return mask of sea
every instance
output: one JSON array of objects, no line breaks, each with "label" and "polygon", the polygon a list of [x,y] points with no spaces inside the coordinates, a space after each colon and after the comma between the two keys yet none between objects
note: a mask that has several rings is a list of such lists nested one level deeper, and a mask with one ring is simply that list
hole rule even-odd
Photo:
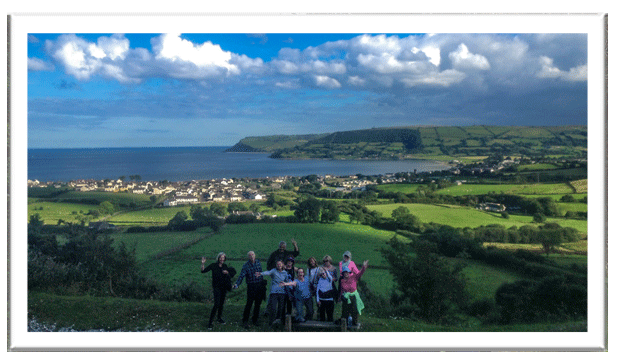
[{"label": "sea", "polygon": [[343,176],[360,174],[367,175],[375,175],[402,172],[422,172],[443,170],[450,168],[446,164],[428,160],[405,160],[395,161],[373,160],[274,159],[265,153],[234,153],[224,151],[230,147],[159,147],[155,148],[99,148],[77,149],[28,149],[28,179],[44,182],[64,182],[83,179],[117,179],[124,175],[128,180],[131,175],[138,175],[142,181],[181,181],[240,178],[259,178],[289,176],[323,175]]}]

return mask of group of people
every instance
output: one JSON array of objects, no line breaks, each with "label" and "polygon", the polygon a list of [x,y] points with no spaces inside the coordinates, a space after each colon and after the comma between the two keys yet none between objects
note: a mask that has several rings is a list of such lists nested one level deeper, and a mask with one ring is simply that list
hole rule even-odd
[{"label": "group of people", "polygon": [[268,300],[266,312],[271,326],[282,323],[286,315],[295,313],[294,322],[304,322],[313,319],[315,314],[314,306],[316,302],[319,321],[334,322],[334,310],[336,302],[342,302],[342,317],[350,325],[357,325],[359,316],[364,306],[357,289],[357,284],[368,266],[368,261],[364,261],[360,270],[355,264],[349,251],[345,252],[338,266],[333,265],[333,259],[328,255],[324,256],[320,266],[315,257],[308,258],[306,269],[296,266],[295,261],[299,254],[297,242],[292,239],[293,251],[287,250],[287,242],[281,241],[278,249],[271,254],[264,271],[254,251],[249,251],[247,255],[248,259],[242,268],[236,282],[232,284],[231,280],[237,272],[234,268],[225,265],[226,255],[222,252],[218,254],[216,262],[206,266],[206,259],[202,258],[201,273],[212,272],[212,283],[214,302],[207,328],[212,329],[214,320],[224,325],[222,314],[226,293],[233,289],[237,289],[246,278],[247,286],[247,299],[242,318],[243,328],[249,328],[249,317],[255,326],[259,325],[259,315],[262,302],[266,300],[267,286],[266,276],[271,278],[270,294]]}]

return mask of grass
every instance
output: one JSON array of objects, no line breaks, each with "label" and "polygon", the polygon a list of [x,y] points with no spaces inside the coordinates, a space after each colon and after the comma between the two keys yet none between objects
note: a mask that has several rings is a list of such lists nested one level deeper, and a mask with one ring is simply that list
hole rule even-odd
[{"label": "grass", "polygon": [[[152,278],[169,285],[182,284],[190,282],[202,283],[211,277],[202,275],[199,271],[201,257],[205,256],[208,262],[214,260],[217,254],[222,251],[226,253],[228,259],[227,263],[239,272],[245,261],[247,252],[253,249],[264,267],[269,256],[278,246],[278,241],[285,240],[291,249],[291,237],[297,241],[300,252],[296,265],[305,268],[307,259],[312,256],[320,260],[328,253],[336,263],[341,260],[343,252],[350,250],[355,261],[359,263],[368,258],[370,265],[379,267],[370,269],[363,278],[371,288],[380,294],[389,295],[394,284],[391,275],[384,268],[386,264],[379,250],[393,237],[394,232],[380,231],[367,226],[338,223],[333,225],[311,224],[262,224],[226,225],[219,233],[209,237],[186,249],[180,250],[172,255],[158,259],[151,258],[158,252],[148,246],[163,245],[167,248],[165,237],[173,239],[175,245],[203,236],[203,232],[196,234],[192,232],[172,232],[159,235],[154,234],[154,240],[149,245],[138,249],[138,259],[142,260],[141,268]],[[148,240],[149,236],[145,234],[142,239]],[[134,236],[122,235],[126,239]],[[206,288],[211,287],[207,281]]]},{"label": "grass", "polygon": [[565,183],[557,183],[553,184],[541,183],[536,183],[534,184],[493,184],[489,185],[485,184],[466,184],[446,188],[436,191],[437,194],[447,194],[455,196],[468,195],[482,195],[491,192],[518,195],[541,195],[558,194],[563,195],[573,193],[573,190]]},{"label": "grass", "polygon": [[182,206],[180,207],[175,207],[153,208],[119,214],[113,216],[108,219],[109,222],[119,226],[154,226],[167,225],[170,220],[180,211],[185,211],[190,217],[190,206]]},{"label": "grass", "polygon": [[[108,331],[136,332],[145,331],[201,332],[208,332],[206,326],[208,313],[212,305],[210,301],[200,302],[167,302],[148,300],[139,300],[104,297],[78,296],[63,296],[32,292],[28,293],[28,315],[35,315],[38,322],[55,325],[56,328],[69,327],[75,330],[82,331],[97,329]],[[575,332],[587,332],[586,322],[582,321],[573,322],[483,326],[478,321],[452,326],[435,325],[407,319],[395,318],[381,318],[373,316],[370,310],[366,310],[360,317],[363,332]],[[225,302],[224,315],[227,321],[226,325],[216,325],[211,332],[247,332],[241,325],[242,312],[244,305],[244,299],[235,300],[229,299]],[[250,328],[249,332],[273,332],[263,321],[261,326]],[[340,317],[340,305],[335,305],[335,317]],[[233,291],[233,293],[245,293]]]},{"label": "grass", "polygon": [[502,224],[507,227],[515,225],[519,226],[531,223],[532,217],[526,216],[516,216],[512,215],[509,219],[503,219],[499,214],[486,212],[467,207],[452,205],[438,205],[413,203],[411,204],[398,204],[368,205],[367,209],[379,212],[385,217],[391,217],[392,211],[401,206],[407,208],[410,212],[418,217],[422,223],[428,223],[432,222],[461,228],[468,227],[474,228],[480,226],[490,224]]},{"label": "grass", "polygon": [[100,208],[96,205],[76,204],[72,203],[46,202],[37,202],[28,204],[28,217],[37,213],[38,213],[45,224],[50,224],[55,225],[61,219],[67,222],[79,223],[78,217],[87,213],[91,210],[95,210]]},{"label": "grass", "polygon": [[204,237],[212,231],[208,228],[203,228],[193,232],[163,232],[141,233],[128,233],[114,234],[113,237],[117,244],[123,242],[130,247],[135,245],[137,261],[142,262],[148,260],[160,253],[183,245]]},{"label": "grass", "polygon": [[472,260],[466,260],[467,265],[463,271],[463,273],[467,281],[467,289],[471,296],[471,302],[486,298],[493,299],[496,291],[503,283],[510,283],[518,281],[522,279],[522,277],[516,273],[488,266],[478,261]]}]

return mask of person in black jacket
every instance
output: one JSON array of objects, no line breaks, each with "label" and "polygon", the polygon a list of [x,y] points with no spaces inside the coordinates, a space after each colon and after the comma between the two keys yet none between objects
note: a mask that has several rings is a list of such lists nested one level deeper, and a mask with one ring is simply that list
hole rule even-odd
[{"label": "person in black jacket", "polygon": [[268,270],[276,268],[276,261],[282,261],[284,265],[287,261],[289,257],[297,258],[299,256],[300,252],[299,252],[297,243],[292,237],[292,242],[294,249],[293,251],[288,251],[286,242],[284,241],[279,242],[279,248],[272,253],[269,258],[267,262],[267,268]]},{"label": "person in black jacket", "polygon": [[236,274],[236,270],[232,267],[228,267],[225,263],[226,257],[225,253],[222,252],[217,255],[217,262],[211,264],[205,267],[206,258],[202,256],[201,272],[204,273],[212,271],[212,287],[214,299],[214,305],[211,312],[208,325],[208,329],[212,329],[214,317],[218,312],[217,322],[221,324],[225,324],[225,322],[222,318],[223,305],[225,300],[226,293],[231,290],[231,278]]}]

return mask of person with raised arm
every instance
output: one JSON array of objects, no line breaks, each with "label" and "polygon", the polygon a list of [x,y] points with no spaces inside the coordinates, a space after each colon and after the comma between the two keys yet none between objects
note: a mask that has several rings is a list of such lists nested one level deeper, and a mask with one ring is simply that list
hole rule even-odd
[{"label": "person with raised arm", "polygon": [[354,326],[358,324],[358,317],[361,313],[362,309],[364,309],[364,305],[357,290],[357,283],[368,267],[368,260],[365,260],[361,269],[356,273],[352,273],[348,266],[343,266],[342,275],[340,282],[340,298],[342,305],[342,318],[348,321],[348,326]]},{"label": "person with raised arm", "polygon": [[225,264],[226,256],[224,252],[220,252],[217,256],[217,261],[207,266],[206,265],[206,258],[202,256],[201,265],[201,273],[212,272],[212,288],[214,305],[211,312],[208,325],[208,329],[212,329],[215,315],[217,315],[217,322],[221,324],[225,324],[225,322],[222,318],[222,314],[226,293],[231,290],[231,278],[236,274],[236,270],[232,267],[229,267]]},{"label": "person with raised arm", "polygon": [[256,272],[254,276],[269,276],[272,278],[269,301],[268,302],[268,314],[271,327],[278,323],[282,323],[284,314],[285,298],[286,295],[284,286],[280,285],[291,280],[288,274],[284,269],[283,261],[277,261],[274,269],[262,272]]}]

